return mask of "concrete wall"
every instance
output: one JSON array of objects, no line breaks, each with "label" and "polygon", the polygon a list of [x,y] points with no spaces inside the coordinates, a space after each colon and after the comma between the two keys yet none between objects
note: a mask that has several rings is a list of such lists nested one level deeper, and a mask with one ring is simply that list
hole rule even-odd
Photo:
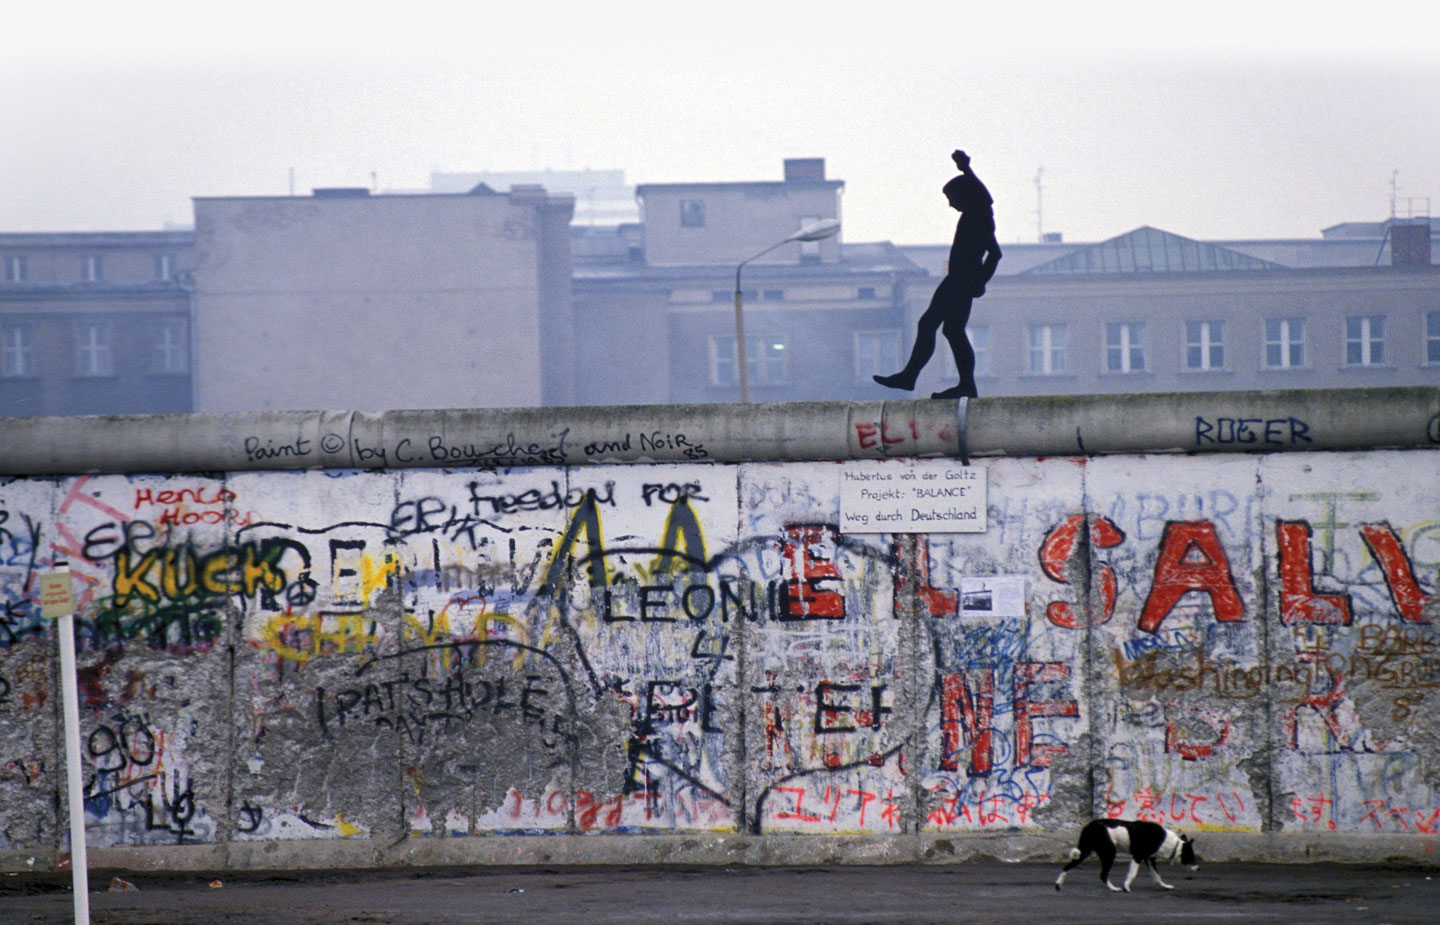
[{"label": "concrete wall", "polygon": [[[644,464],[499,469],[316,470],[14,479],[0,495],[0,869],[52,864],[66,844],[55,629],[38,616],[36,577],[63,554],[77,577],[82,749],[93,865],[251,867],[569,860],[801,861],[947,859],[978,849],[1013,857],[1058,857],[1076,826],[1097,813],[1154,818],[1199,835],[1203,856],[1433,860],[1440,820],[1440,634],[1440,506],[1433,449],[1364,452],[988,459],[988,532],[910,536],[839,534],[840,462]],[[960,607],[962,581],[994,576],[1023,579],[1024,613],[994,616]]]}]

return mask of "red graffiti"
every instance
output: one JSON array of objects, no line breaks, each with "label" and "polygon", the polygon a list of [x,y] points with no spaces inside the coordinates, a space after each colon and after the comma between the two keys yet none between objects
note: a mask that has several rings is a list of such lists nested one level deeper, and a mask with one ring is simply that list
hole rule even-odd
[{"label": "red graffiti", "polygon": [[[1192,793],[1169,793],[1168,812],[1166,805],[1166,793],[1146,785],[1127,798],[1110,790],[1105,793],[1106,818],[1137,818],[1162,824],[1186,822],[1197,825],[1241,824],[1238,814],[1247,810],[1244,799],[1237,791],[1204,795]],[[1206,804],[1219,807],[1219,813],[1203,812]]]},{"label": "red graffiti", "polygon": [[[864,828],[869,805],[882,797],[873,792],[827,785],[819,798],[828,815],[808,811],[804,809],[805,787],[775,786],[772,791],[786,794],[793,798],[788,808],[773,810],[773,819],[812,823],[835,823],[848,798],[854,798],[853,805],[858,812],[857,827]],[[884,799],[881,818],[893,829],[898,823],[898,810],[891,790]]]},{"label": "red graffiti", "polygon": [[942,683],[942,707],[941,729],[943,741],[940,770],[953,771],[959,768],[957,757],[967,739],[971,743],[970,774],[975,775],[988,773],[992,768],[991,740],[994,693],[994,669],[980,671],[973,696],[966,682],[966,671],[945,676]]},{"label": "red graffiti", "polygon": [[1333,800],[1322,792],[1317,796],[1303,797],[1297,794],[1292,797],[1291,808],[1296,820],[1310,824],[1326,823],[1330,830],[1335,830],[1337,825],[1333,818]]},{"label": "red graffiti", "polygon": [[1166,724],[1165,747],[1166,754],[1178,754],[1183,760],[1192,761],[1213,756],[1218,748],[1226,744],[1232,730],[1232,725],[1228,722],[1224,722],[1219,730],[1211,730],[1217,733],[1213,740],[1206,742],[1182,741],[1180,730],[1175,722],[1171,721]]},{"label": "red graffiti", "polygon": [[[788,707],[783,714],[771,696],[765,696],[763,703],[763,721],[765,737],[765,757],[763,767],[768,770],[775,769],[776,747],[777,742],[783,755],[783,767],[788,770],[794,770],[795,766],[793,753],[785,731],[784,725],[789,712]],[[776,673],[767,671],[767,693],[775,691]]]},{"label": "red graffiti", "polygon": [[1311,529],[1308,523],[1301,521],[1277,521],[1276,526],[1281,587],[1280,606],[1282,622],[1287,624],[1301,622],[1324,624],[1350,625],[1352,620],[1351,603],[1348,594],[1320,594],[1314,590],[1311,560]]},{"label": "red graffiti", "polygon": [[[1016,822],[1023,825],[1030,822],[1034,810],[1040,805],[1049,801],[1050,794],[1024,794],[1017,801],[1012,795],[992,795],[979,798],[972,813],[970,803],[962,802],[962,793],[954,792],[942,800],[940,806],[930,812],[927,820],[930,824],[947,828],[960,821],[983,827],[998,825],[1009,827]],[[1013,809],[1015,816],[1014,823],[1004,810]]]},{"label": "red graffiti", "polygon": [[855,422],[855,428],[860,449],[871,449],[879,445],[892,446],[910,440],[918,441],[920,438],[918,422],[913,418],[896,428],[888,422]]},{"label": "red graffiti", "polygon": [[1390,806],[1387,800],[1380,799],[1361,800],[1363,806],[1368,807],[1368,812],[1359,818],[1359,822],[1372,821],[1378,830],[1384,830],[1385,826],[1384,820],[1388,819],[1398,824],[1406,832],[1414,830],[1427,835],[1434,835],[1440,827],[1440,808],[1415,808],[1396,806]]},{"label": "red graffiti", "polygon": [[783,553],[787,575],[788,617],[799,619],[843,619],[845,615],[845,601],[843,593],[833,588],[840,583],[840,571],[824,550],[834,548],[836,532],[834,527],[823,525],[803,525],[788,528]]},{"label": "red graffiti", "polygon": [[[925,535],[915,535],[915,560],[918,573],[916,594],[926,607],[930,617],[952,616],[958,612],[958,594],[933,587],[930,583],[928,544]],[[905,569],[896,569],[896,596],[898,600],[906,584]],[[897,544],[897,556],[901,554]]]},{"label": "red graffiti", "polygon": [[1312,663],[1318,671],[1324,671],[1331,679],[1331,685],[1328,690],[1317,693],[1308,690],[1302,702],[1286,711],[1282,720],[1290,748],[1296,748],[1299,744],[1299,710],[1308,708],[1315,712],[1332,738],[1338,743],[1349,740],[1340,712],[1344,706],[1347,696],[1344,676],[1329,664],[1322,654],[1314,653],[1303,653],[1298,656],[1299,661]]},{"label": "red graffiti", "polygon": [[802,809],[805,792],[804,787],[795,787],[777,786],[772,789],[778,793],[792,794],[794,798],[793,808],[789,810],[777,811],[774,818],[784,820],[795,820],[807,822],[820,822],[822,817],[806,812]]},{"label": "red graffiti", "polygon": [[[942,744],[941,770],[959,771],[959,756],[967,741],[970,745],[969,774],[974,775],[986,774],[994,768],[992,745],[995,683],[995,669],[987,668],[976,671],[963,671],[945,676],[942,680],[941,724]],[[1035,742],[1033,720],[1037,717],[1078,717],[1078,703],[1074,700],[1032,700],[1031,685],[1068,680],[1070,666],[1056,662],[1018,662],[1015,666],[1013,710],[1015,718],[1015,766],[1049,767],[1055,755],[1067,751],[1065,745]]]},{"label": "red graffiti", "polygon": [[1381,567],[1393,601],[1399,614],[1406,621],[1426,624],[1430,622],[1423,614],[1427,601],[1418,584],[1411,564],[1399,539],[1390,525],[1384,522],[1361,524],[1360,531],[1364,542]]},{"label": "red graffiti", "polygon": [[1015,666],[1014,695],[1014,708],[1016,728],[1016,765],[1050,766],[1055,756],[1069,751],[1065,745],[1047,743],[1037,745],[1034,741],[1032,717],[1075,717],[1079,715],[1078,704],[1075,700],[1035,701],[1030,700],[1030,685],[1069,680],[1070,666],[1057,662],[1021,662]]},{"label": "red graffiti", "polygon": [[1188,593],[1196,591],[1209,595],[1217,621],[1233,622],[1243,620],[1244,607],[1213,524],[1207,520],[1168,523],[1165,528],[1151,589],[1143,607],[1138,626],[1141,630],[1154,633],[1179,600]]},{"label": "red graffiti", "polygon": [[[1079,514],[1071,516],[1050,531],[1042,543],[1039,556],[1043,572],[1051,579],[1062,584],[1069,584],[1067,572],[1073,557],[1084,552],[1084,544],[1079,542],[1081,529],[1086,521],[1086,515]],[[1090,544],[1098,548],[1112,548],[1124,542],[1125,534],[1108,518],[1101,517],[1093,519],[1089,533]],[[1117,583],[1115,573],[1108,564],[1101,562],[1099,568],[1099,581],[1103,602],[1103,616],[1098,622],[1103,624],[1113,616],[1117,592]],[[1047,618],[1055,625],[1070,628],[1079,628],[1080,622],[1071,603],[1053,600],[1047,607]]]}]

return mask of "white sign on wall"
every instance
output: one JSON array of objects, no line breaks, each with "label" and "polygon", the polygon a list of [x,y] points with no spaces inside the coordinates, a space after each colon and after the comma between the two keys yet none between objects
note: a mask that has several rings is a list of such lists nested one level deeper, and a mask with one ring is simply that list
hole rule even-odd
[{"label": "white sign on wall", "polygon": [[856,460],[844,462],[841,474],[840,507],[840,528],[842,533],[910,533],[985,532],[987,528],[987,485],[985,469],[948,459],[908,458],[889,460]]}]

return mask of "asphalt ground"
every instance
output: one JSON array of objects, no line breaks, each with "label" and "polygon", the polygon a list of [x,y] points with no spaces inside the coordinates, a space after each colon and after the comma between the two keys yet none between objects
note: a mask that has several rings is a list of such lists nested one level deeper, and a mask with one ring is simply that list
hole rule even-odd
[{"label": "asphalt ground", "polygon": [[[1052,886],[1060,866],[980,860],[948,865],[794,867],[701,867],[461,868],[273,874],[124,874],[132,889],[110,890],[112,873],[92,874],[91,922],[107,925],[173,925],[177,923],[226,923],[308,925],[343,923],[784,923],[811,925],[850,923],[1140,923],[1281,922],[1297,925],[1440,922],[1440,868],[1381,865],[1220,863],[1203,865],[1198,872],[1162,865],[1163,878],[1176,889],[1164,892],[1142,871],[1129,894],[1105,890],[1093,858],[1068,876],[1062,893]],[[0,921],[8,925],[71,922],[74,908],[67,875],[0,875]],[[1113,883],[1123,882],[1124,862],[1112,874]]]}]

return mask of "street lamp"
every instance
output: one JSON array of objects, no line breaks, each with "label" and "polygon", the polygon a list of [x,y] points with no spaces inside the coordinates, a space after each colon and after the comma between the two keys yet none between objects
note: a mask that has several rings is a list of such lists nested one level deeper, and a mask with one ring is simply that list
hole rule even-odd
[{"label": "street lamp", "polygon": [[775,244],[744,260],[737,266],[734,296],[736,346],[741,402],[749,403],[748,378],[748,362],[746,350],[743,315],[743,299],[741,285],[741,271],[746,264],[788,243],[817,241],[833,236],[840,230],[841,222],[837,219],[822,219],[806,226]]}]

